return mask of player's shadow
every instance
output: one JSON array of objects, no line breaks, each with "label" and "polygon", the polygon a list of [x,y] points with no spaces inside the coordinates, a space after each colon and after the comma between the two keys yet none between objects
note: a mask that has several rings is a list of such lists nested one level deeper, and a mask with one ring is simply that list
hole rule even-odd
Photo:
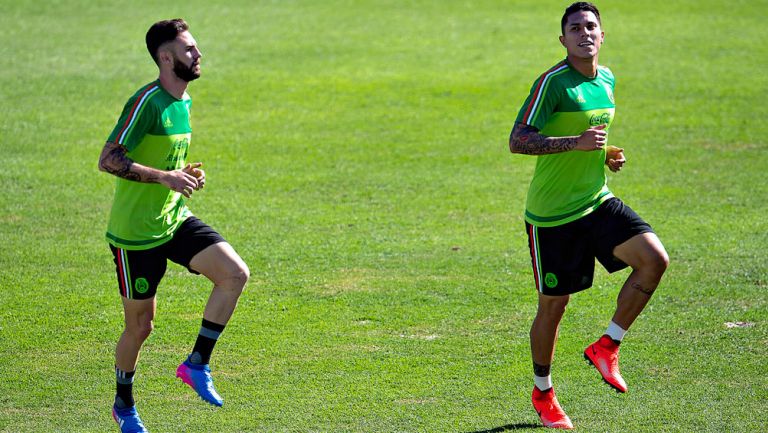
[{"label": "player's shadow", "polygon": [[513,430],[535,428],[539,428],[543,426],[541,424],[523,423],[517,423],[515,424],[509,424],[485,430],[481,430],[469,432],[465,433],[500,433]]}]

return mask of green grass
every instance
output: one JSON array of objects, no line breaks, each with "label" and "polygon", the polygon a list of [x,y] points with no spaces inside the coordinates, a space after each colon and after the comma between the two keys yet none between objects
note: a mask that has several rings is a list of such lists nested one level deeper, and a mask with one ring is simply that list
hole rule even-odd
[{"label": "green grass", "polygon": [[[191,210],[226,236],[252,268],[252,280],[212,359],[218,388],[228,402],[219,411],[206,406],[173,377],[174,368],[193,344],[210,284],[172,265],[159,290],[156,329],[143,350],[135,390],[142,417],[152,431],[269,432],[454,432],[534,430],[538,420],[530,406],[531,372],[527,333],[536,307],[521,213],[535,158],[508,154],[508,132],[534,78],[564,55],[557,41],[560,14],[568,2],[391,2],[227,2],[226,7],[196,0],[169,6],[151,2],[82,1],[0,2],[0,81],[0,432],[115,431],[108,409],[114,393],[113,350],[123,322],[111,257],[103,237],[114,181],[96,169],[97,157],[127,97],[157,74],[142,44],[145,30],[155,20],[184,15],[203,51],[204,77],[191,85],[195,131],[190,158],[206,163],[208,186],[191,200]],[[600,2],[607,39],[600,60],[617,74],[617,116],[610,142],[626,148],[627,169],[610,177],[611,188],[655,227],[673,261],[659,291],[622,346],[622,368],[632,390],[624,396],[611,392],[581,358],[581,349],[604,330],[625,274],[597,271],[595,287],[574,297],[562,326],[553,373],[560,400],[580,431],[760,431],[766,424],[768,333],[768,193],[764,173],[768,160],[768,141],[766,1]],[[751,327],[727,329],[725,322],[751,322]]]}]

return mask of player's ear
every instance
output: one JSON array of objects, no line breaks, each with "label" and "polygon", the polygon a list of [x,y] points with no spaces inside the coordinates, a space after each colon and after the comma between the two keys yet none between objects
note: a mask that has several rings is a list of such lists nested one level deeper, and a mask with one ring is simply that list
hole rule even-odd
[{"label": "player's ear", "polygon": [[158,49],[158,62],[160,65],[165,64],[171,64],[172,66],[173,61],[173,57],[168,47],[162,46]]},{"label": "player's ear", "polygon": [[559,35],[559,40],[562,46],[566,47],[565,40],[565,38],[562,34],[560,37]]}]

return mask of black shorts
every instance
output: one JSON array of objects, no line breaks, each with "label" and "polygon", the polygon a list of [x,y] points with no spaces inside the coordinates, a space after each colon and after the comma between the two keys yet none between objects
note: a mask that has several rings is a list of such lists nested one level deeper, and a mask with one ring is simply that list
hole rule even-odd
[{"label": "black shorts", "polygon": [[191,272],[197,274],[199,273],[189,268],[190,261],[195,255],[209,246],[226,240],[209,226],[193,216],[183,222],[174,234],[171,240],[159,246],[145,250],[128,250],[110,245],[116,267],[120,295],[129,299],[149,299],[156,295],[157,286],[165,273],[168,259],[185,267]]},{"label": "black shorts", "polygon": [[611,198],[602,204],[592,213],[575,221],[557,227],[537,227],[526,222],[526,226],[536,288],[544,295],[559,296],[571,294],[591,287],[593,281],[595,261],[596,258],[607,271],[613,273],[628,266],[613,255],[614,248],[638,234],[653,232],[652,227],[618,198]]}]

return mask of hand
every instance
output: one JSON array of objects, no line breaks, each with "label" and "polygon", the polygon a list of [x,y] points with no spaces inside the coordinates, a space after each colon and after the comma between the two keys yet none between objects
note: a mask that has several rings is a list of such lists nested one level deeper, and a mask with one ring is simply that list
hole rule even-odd
[{"label": "hand", "polygon": [[203,188],[205,184],[205,174],[204,170],[200,169],[202,162],[197,162],[188,164],[181,170],[184,172],[193,176],[197,179],[198,183],[198,187],[196,189],[198,190]]},{"label": "hand", "polygon": [[606,164],[612,172],[617,172],[621,170],[623,166],[626,162],[626,159],[623,153],[623,148],[608,145],[606,148]]},{"label": "hand", "polygon": [[163,184],[171,190],[182,194],[187,198],[191,197],[193,191],[199,189],[199,183],[197,178],[193,175],[186,171],[189,166],[189,164],[183,169],[179,169],[170,171],[166,171],[162,178],[159,179],[159,183]]},{"label": "hand", "polygon": [[574,149],[584,151],[593,151],[601,148],[607,143],[607,131],[604,129],[608,126],[606,124],[602,124],[588,129],[581,134],[577,139],[577,143]]}]

